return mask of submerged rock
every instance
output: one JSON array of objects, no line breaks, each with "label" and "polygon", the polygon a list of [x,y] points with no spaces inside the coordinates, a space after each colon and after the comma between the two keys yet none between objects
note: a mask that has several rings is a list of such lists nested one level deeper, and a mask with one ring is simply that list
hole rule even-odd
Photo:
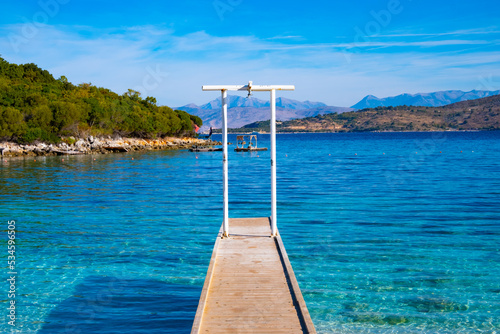
[{"label": "submerged rock", "polygon": [[465,311],[469,309],[469,306],[449,299],[431,296],[421,296],[406,300],[406,304],[416,309],[417,311],[425,313],[434,312],[448,312]]}]

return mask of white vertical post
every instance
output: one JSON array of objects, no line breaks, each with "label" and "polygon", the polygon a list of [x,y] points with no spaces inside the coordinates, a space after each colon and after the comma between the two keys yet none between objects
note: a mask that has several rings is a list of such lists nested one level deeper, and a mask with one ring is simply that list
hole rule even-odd
[{"label": "white vertical post", "polygon": [[228,158],[227,135],[227,90],[223,89],[221,90],[222,94],[222,131],[223,153],[223,235],[228,238],[229,235],[229,229],[228,206]]},{"label": "white vertical post", "polygon": [[271,230],[272,236],[276,236],[277,232],[277,215],[276,182],[276,93],[275,89],[271,89],[270,99],[271,111],[270,128],[271,132],[270,136],[271,142]]}]

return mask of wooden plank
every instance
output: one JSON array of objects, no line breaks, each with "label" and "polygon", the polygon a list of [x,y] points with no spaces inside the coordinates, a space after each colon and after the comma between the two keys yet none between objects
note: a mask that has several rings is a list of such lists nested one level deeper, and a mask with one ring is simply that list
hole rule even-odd
[{"label": "wooden plank", "polygon": [[216,240],[212,254],[209,266],[204,284],[200,298],[199,303],[193,324],[191,333],[198,333],[201,323],[204,309],[206,305],[208,295],[208,291],[213,275],[215,265],[215,261],[222,236],[223,231],[221,227],[217,236]]},{"label": "wooden plank", "polygon": [[285,266],[289,280],[292,286],[292,291],[294,295],[294,299],[298,302],[301,310],[301,314],[307,330],[310,333],[315,332],[315,328],[306,305],[305,301],[301,292],[291,264],[290,262],[280,235],[278,231],[276,239],[277,244]]},{"label": "wooden plank", "polygon": [[269,218],[230,219],[230,238],[222,238],[222,229],[218,234],[191,333],[316,333],[316,332],[294,274],[279,233],[272,238]]}]

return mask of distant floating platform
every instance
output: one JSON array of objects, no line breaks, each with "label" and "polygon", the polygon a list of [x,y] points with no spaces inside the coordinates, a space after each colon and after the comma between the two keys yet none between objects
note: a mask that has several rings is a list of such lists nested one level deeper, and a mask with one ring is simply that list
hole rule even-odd
[{"label": "distant floating platform", "polygon": [[257,147],[257,136],[255,135],[241,135],[237,136],[237,146],[234,150],[234,151],[239,152],[244,152],[263,151],[267,151],[267,148],[261,148]]},{"label": "distant floating platform", "polygon": [[234,151],[239,152],[245,152],[262,151],[266,151],[269,149],[265,148],[250,147],[246,147],[242,148],[235,148]]}]

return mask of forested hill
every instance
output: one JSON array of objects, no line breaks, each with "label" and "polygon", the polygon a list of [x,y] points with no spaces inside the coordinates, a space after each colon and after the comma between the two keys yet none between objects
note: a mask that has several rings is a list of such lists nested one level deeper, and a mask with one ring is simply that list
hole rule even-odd
[{"label": "forested hill", "polygon": [[[347,112],[339,114],[328,114],[312,117],[281,122],[277,123],[277,131],[282,132],[346,132],[369,131],[432,131],[455,130],[500,130],[500,95],[496,95],[479,99],[459,102],[441,107],[421,107],[407,106],[370,108],[354,112]],[[238,129],[231,129],[231,132],[269,131],[269,121],[252,123]]]},{"label": "forested hill", "polygon": [[21,142],[32,142],[37,140],[51,142],[57,142],[61,136],[72,136],[84,138],[90,135],[96,136],[111,135],[130,136],[144,138],[189,135],[193,134],[193,124],[202,125],[202,119],[180,110],[174,110],[165,106],[157,106],[155,97],[142,98],[138,92],[131,90],[122,95],[113,92],[108,89],[86,84],[73,85],[64,76],[56,80],[48,71],[40,69],[36,64],[15,65],[0,58],[0,139]]}]

